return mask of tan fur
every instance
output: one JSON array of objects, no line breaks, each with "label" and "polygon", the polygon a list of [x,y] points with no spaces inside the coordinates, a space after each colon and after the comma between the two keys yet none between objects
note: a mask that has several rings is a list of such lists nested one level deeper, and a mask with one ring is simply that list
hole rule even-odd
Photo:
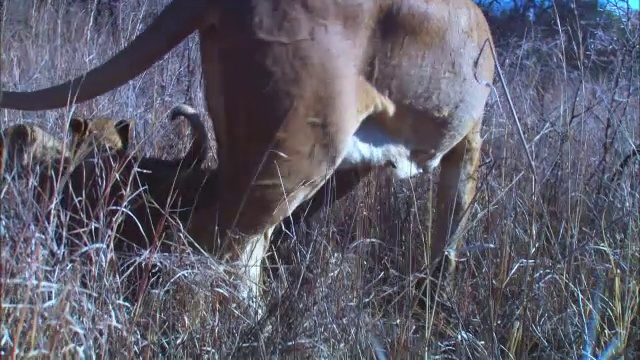
[{"label": "tan fur", "polygon": [[87,153],[87,149],[97,146],[111,150],[124,149],[128,146],[128,139],[124,139],[118,133],[120,126],[125,123],[105,118],[89,121],[79,117],[75,117],[71,119],[68,131],[71,137],[71,147],[65,148],[64,142],[47,132],[37,125],[33,124],[16,124],[4,130],[1,134],[7,146],[0,142],[0,153],[3,157],[0,161],[0,175],[3,175],[7,167],[17,171],[17,175],[21,176],[32,165],[37,167],[50,166],[58,166],[68,164],[72,158],[82,156],[81,152]]},{"label": "tan fur", "polygon": [[48,163],[63,156],[63,142],[47,132],[40,127],[34,124],[17,124],[3,130],[0,139],[0,182],[2,182],[6,170],[15,171],[19,175],[23,173],[31,164],[43,164]]},{"label": "tan fur", "polygon": [[90,158],[119,151],[126,152],[129,145],[129,134],[133,121],[123,120],[115,120],[103,117],[90,120],[76,115],[70,119],[68,130],[71,139],[70,145],[64,153],[62,157],[52,162],[50,167],[39,172],[35,196],[37,202],[45,207],[49,215],[51,209],[49,205],[50,201],[55,201],[55,190],[60,182],[64,181],[67,170],[74,167],[78,163]]},{"label": "tan fur", "polygon": [[75,151],[84,146],[93,146],[97,145],[112,149],[126,148],[127,144],[117,132],[120,123],[110,119],[98,119],[94,121],[89,121],[76,117],[71,119],[69,130],[72,140],[73,147],[65,151],[63,141],[50,134],[37,125],[33,124],[16,124],[2,131],[2,137],[7,145],[0,148],[1,154],[7,165],[13,165],[23,168],[31,163],[40,164],[62,158],[69,159]]},{"label": "tan fur", "polygon": [[89,119],[77,116],[70,119],[69,131],[71,135],[71,142],[75,152],[79,152],[78,156],[84,157],[82,153],[86,153],[88,149],[102,151],[110,152],[122,150],[126,151],[129,146],[129,137],[130,127],[134,124],[134,120],[117,120],[105,117],[100,117]]},{"label": "tan fur", "polygon": [[358,79],[357,89],[358,93],[357,100],[357,118],[362,121],[372,115],[378,115],[383,117],[387,121],[391,121],[391,119],[395,113],[396,107],[394,103],[386,96],[382,94],[368,81],[364,77],[360,76]]},{"label": "tan fur", "polygon": [[[190,200],[184,201],[185,206],[191,205],[191,198],[198,201],[192,205],[194,212],[189,224],[188,232],[201,247],[213,251],[212,244],[209,240],[215,232],[215,224],[210,221],[211,206],[209,200],[202,197],[211,194],[216,194],[219,176],[217,170],[211,170],[195,174],[176,186],[176,195]],[[387,97],[378,92],[368,81],[361,77],[358,81],[357,90],[357,119],[363,120],[373,116],[379,116],[383,119],[387,120],[395,114],[395,104]],[[295,209],[292,215],[294,224],[302,220],[303,215],[311,215],[320,208],[316,206],[311,209],[302,207]],[[158,177],[149,181],[159,182]],[[162,198],[167,192],[161,190]],[[191,186],[194,184],[204,184],[200,186]],[[314,203],[321,204],[321,200]],[[189,193],[195,191],[197,194]],[[151,187],[158,187],[157,184]]]},{"label": "tan fur", "polygon": [[[398,177],[408,177],[441,166],[436,220],[431,245],[431,262],[442,255],[449,241],[458,239],[466,219],[466,211],[474,194],[480,146],[480,124],[494,73],[495,62],[490,51],[491,35],[485,17],[472,0],[389,0],[312,2],[297,0],[239,0],[232,2],[209,0],[174,0],[161,12],[153,23],[128,46],[107,63],[69,82],[51,88],[27,93],[5,92],[0,103],[2,107],[34,110],[66,106],[69,93],[77,94],[77,101],[88,100],[125,83],[146,69],[194,31],[198,31],[206,102],[218,141],[219,163],[219,194],[207,194],[210,222],[217,221],[221,246],[220,255],[242,264],[255,292],[260,276],[259,265],[274,227],[303,202],[312,198],[334,172],[388,166]],[[357,117],[357,89],[359,76],[364,76],[380,93],[384,93],[396,106],[393,117],[388,120],[375,115],[363,120]],[[213,248],[217,240],[212,237],[209,242]]]}]

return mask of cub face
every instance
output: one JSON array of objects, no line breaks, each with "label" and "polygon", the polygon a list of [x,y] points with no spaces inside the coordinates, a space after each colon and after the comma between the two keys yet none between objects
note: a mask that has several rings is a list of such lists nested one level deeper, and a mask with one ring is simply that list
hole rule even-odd
[{"label": "cub face", "polygon": [[71,142],[75,156],[83,157],[83,152],[87,152],[93,150],[109,153],[116,151],[127,151],[129,146],[129,136],[134,120],[115,120],[105,117],[97,118],[90,120],[77,116],[70,119],[69,132],[71,136]]}]

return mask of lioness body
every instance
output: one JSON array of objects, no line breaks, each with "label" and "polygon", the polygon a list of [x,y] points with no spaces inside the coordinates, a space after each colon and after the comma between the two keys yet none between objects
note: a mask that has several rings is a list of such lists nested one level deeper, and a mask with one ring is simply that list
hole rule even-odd
[{"label": "lioness body", "polygon": [[[273,228],[304,201],[310,199],[334,172],[389,165],[397,176],[406,177],[441,166],[433,241],[430,248],[432,260],[442,254],[446,244],[465,222],[467,208],[475,192],[475,176],[479,159],[481,118],[494,73],[495,62],[490,52],[491,36],[485,17],[471,0],[391,0],[310,2],[301,0],[174,0],[160,13],[155,21],[126,48],[100,67],[66,84],[30,93],[4,92],[0,106],[22,109],[43,109],[65,106],[69,93],[77,94],[77,102],[90,99],[123,84],[146,69],[194,31],[198,31],[205,96],[218,141],[219,161],[219,196],[207,195],[212,213],[207,216],[219,226],[223,255],[242,264],[256,291],[261,261]],[[357,115],[357,85],[360,74],[397,105],[392,119],[366,121],[361,125]]]}]

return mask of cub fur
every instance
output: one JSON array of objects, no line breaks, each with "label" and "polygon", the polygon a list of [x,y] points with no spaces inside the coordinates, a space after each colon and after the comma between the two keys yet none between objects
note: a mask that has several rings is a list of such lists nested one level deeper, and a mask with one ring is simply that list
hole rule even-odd
[{"label": "cub fur", "polygon": [[30,167],[38,167],[46,172],[51,165],[67,165],[71,159],[81,155],[83,149],[96,146],[110,150],[125,149],[128,145],[128,139],[122,136],[129,131],[122,129],[130,124],[125,121],[115,121],[108,119],[102,119],[91,121],[78,117],[73,117],[70,121],[68,131],[71,138],[71,147],[65,148],[64,142],[46,131],[36,124],[17,124],[3,130],[0,140],[0,175],[4,179],[5,171],[10,170],[22,178]]},{"label": "cub fur", "polygon": [[71,135],[71,143],[76,157],[83,158],[90,152],[97,150],[101,152],[105,151],[108,153],[116,151],[127,151],[129,146],[129,135],[131,126],[135,123],[134,120],[116,120],[106,117],[101,117],[90,119],[78,116],[75,116],[70,120],[69,131]]},{"label": "cub fur", "polygon": [[15,172],[19,174],[25,171],[30,164],[35,163],[46,163],[62,156],[63,143],[58,139],[37,125],[33,124],[16,124],[2,131],[0,139],[0,182],[4,179],[5,171]]},{"label": "cub fur", "polygon": [[[77,229],[86,229],[86,221],[92,221],[96,209],[102,207],[113,215],[107,215],[108,221],[120,223],[117,232],[118,237],[114,242],[114,248],[119,251],[125,248],[126,242],[132,242],[139,246],[148,247],[149,243],[144,237],[155,230],[155,224],[149,218],[159,219],[164,212],[163,201],[155,201],[157,192],[165,190],[158,187],[147,186],[156,182],[171,184],[175,181],[182,182],[181,178],[192,172],[201,172],[200,168],[208,153],[209,147],[206,129],[199,114],[191,107],[183,103],[174,107],[171,112],[171,120],[174,121],[182,116],[188,120],[193,131],[194,141],[183,158],[168,160],[152,157],[139,157],[125,150],[119,150],[97,158],[98,161],[81,161],[70,171],[68,183],[64,186],[61,204],[72,216],[70,223]],[[116,218],[126,203],[129,208],[124,215],[124,219],[120,222]],[[123,128],[122,138],[128,138],[128,128]],[[86,236],[78,237],[84,240]]]}]

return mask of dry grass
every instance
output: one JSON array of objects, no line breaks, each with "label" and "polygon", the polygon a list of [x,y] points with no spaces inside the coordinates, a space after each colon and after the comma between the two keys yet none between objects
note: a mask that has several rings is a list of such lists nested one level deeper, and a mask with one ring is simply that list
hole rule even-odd
[{"label": "dry grass", "polygon": [[[537,175],[535,183],[509,113],[504,92],[498,86],[490,98],[485,119],[482,176],[462,255],[453,281],[440,289],[438,303],[419,304],[413,285],[424,277],[424,240],[430,223],[431,187],[429,176],[399,183],[381,172],[367,179],[356,192],[295,231],[295,241],[286,238],[277,253],[282,266],[269,280],[270,311],[266,320],[255,319],[234,299],[234,284],[221,273],[225,265],[186,247],[174,254],[137,253],[124,260],[145,264],[144,274],[154,278],[140,295],[130,288],[134,273],[118,275],[111,270],[113,225],[103,211],[97,211],[90,243],[73,261],[65,260],[55,239],[66,232],[64,217],[45,217],[25,193],[32,184],[14,181],[0,190],[1,304],[0,352],[17,357],[68,357],[239,358],[373,358],[374,349],[385,350],[392,359],[422,357],[426,353],[448,358],[539,358],[550,359],[608,357],[606,350],[628,359],[640,356],[639,294],[640,280],[640,211],[638,163],[631,162],[616,185],[609,180],[617,165],[639,140],[639,50],[605,70],[569,68],[557,43],[532,37],[501,42],[497,53],[532,155]],[[164,4],[133,0],[116,11],[117,28],[100,17],[91,17],[82,2],[69,8],[34,5],[40,1],[5,1],[2,89],[35,90],[67,79],[100,64],[140,32]],[[179,141],[185,130],[167,131],[167,111],[178,102],[188,102],[205,115],[200,78],[197,39],[193,36],[137,79],[111,93],[77,106],[75,111],[136,119],[136,137],[143,153],[177,158],[189,146]],[[1,127],[30,120],[63,137],[70,112],[64,109],[44,112],[2,111]],[[637,39],[638,29],[630,28],[629,37]],[[179,228],[174,237],[184,237]]]}]

